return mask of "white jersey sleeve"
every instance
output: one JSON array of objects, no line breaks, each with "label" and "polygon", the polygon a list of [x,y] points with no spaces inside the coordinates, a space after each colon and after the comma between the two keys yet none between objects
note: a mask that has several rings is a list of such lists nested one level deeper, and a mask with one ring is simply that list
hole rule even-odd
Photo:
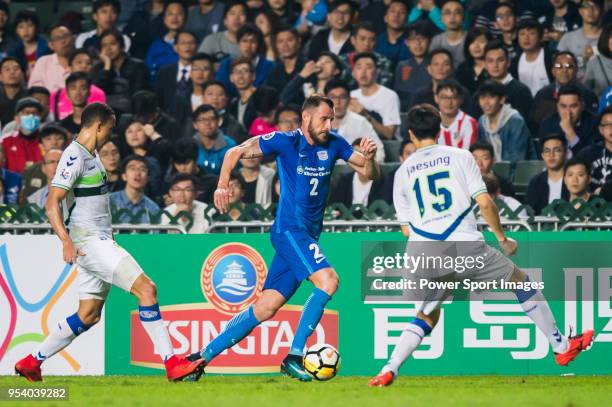
[{"label": "white jersey sleeve", "polygon": [[410,220],[410,193],[408,175],[403,166],[400,166],[395,174],[393,188],[393,202],[396,212],[397,219],[402,225],[407,225]]},{"label": "white jersey sleeve", "polygon": [[67,190],[71,190],[76,182],[82,175],[85,167],[84,158],[79,148],[74,146],[72,142],[64,151],[61,157],[55,174],[50,185]]}]

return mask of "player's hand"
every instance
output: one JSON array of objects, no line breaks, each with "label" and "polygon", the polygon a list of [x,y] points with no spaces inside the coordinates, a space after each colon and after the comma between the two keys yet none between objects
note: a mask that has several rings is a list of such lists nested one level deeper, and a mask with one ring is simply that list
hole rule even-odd
[{"label": "player's hand", "polygon": [[507,237],[504,241],[499,241],[500,246],[502,250],[506,256],[510,256],[514,255],[517,251],[518,247],[517,243],[514,239],[510,238]]},{"label": "player's hand", "polygon": [[298,75],[305,79],[309,77],[314,74],[318,73],[320,70],[320,68],[315,61],[309,61],[304,64],[304,66]]},{"label": "player's hand", "polygon": [[348,109],[360,115],[364,113],[365,109],[361,103],[355,98],[351,98],[349,104]]},{"label": "player's hand", "polygon": [[364,137],[361,141],[359,147],[360,150],[366,159],[371,161],[374,160],[377,151],[377,147],[375,143],[372,139]]},{"label": "player's hand", "polygon": [[78,256],[85,256],[85,253],[83,252],[75,246],[71,239],[69,239],[63,242],[63,259],[66,263],[73,264],[76,262]]},{"label": "player's hand", "polygon": [[215,207],[219,210],[221,214],[228,213],[230,203],[229,202],[232,195],[231,189],[223,187],[219,187],[215,190],[214,197],[214,201]]}]

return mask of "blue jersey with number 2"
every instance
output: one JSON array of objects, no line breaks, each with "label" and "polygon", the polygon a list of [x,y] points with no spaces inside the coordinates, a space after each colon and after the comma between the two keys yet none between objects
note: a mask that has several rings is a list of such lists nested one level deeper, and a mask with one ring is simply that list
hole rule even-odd
[{"label": "blue jersey with number 2", "polygon": [[274,132],[261,136],[259,143],[264,155],[276,155],[276,159],[280,182],[281,194],[274,225],[272,229],[272,233],[282,233],[297,230],[305,231],[317,241],[320,236],[329,187],[331,174],[337,159],[342,159],[347,161],[353,152],[352,148],[345,139],[333,132],[329,134],[327,143],[322,145],[310,145],[306,140],[300,128],[290,132]]}]

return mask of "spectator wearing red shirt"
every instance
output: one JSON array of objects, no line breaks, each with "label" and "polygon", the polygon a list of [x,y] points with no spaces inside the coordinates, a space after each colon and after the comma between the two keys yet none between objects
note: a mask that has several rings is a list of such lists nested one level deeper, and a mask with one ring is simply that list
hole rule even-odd
[{"label": "spectator wearing red shirt", "polygon": [[2,148],[5,158],[4,168],[20,174],[28,167],[42,160],[43,156],[39,138],[40,117],[42,112],[43,107],[39,101],[31,96],[18,100],[15,111],[15,121],[18,129],[13,133],[2,139]]}]

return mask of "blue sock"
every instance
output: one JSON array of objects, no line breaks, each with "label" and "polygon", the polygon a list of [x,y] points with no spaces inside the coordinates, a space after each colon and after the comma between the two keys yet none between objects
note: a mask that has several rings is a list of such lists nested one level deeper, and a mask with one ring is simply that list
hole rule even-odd
[{"label": "blue sock", "polygon": [[303,355],[304,348],[307,340],[313,332],[320,320],[324,311],[324,307],[331,298],[325,291],[315,287],[311,295],[307,300],[304,306],[297,330],[292,343],[291,349],[289,353],[295,355]]},{"label": "blue sock", "polygon": [[224,331],[211,341],[201,353],[202,357],[206,362],[207,364],[215,357],[226,349],[229,348],[238,343],[244,338],[260,323],[254,315],[253,306],[250,306],[249,308],[234,316],[228,323]]},{"label": "blue sock", "polygon": [[77,313],[74,313],[74,314],[68,317],[67,317],[66,321],[68,325],[71,329],[75,336],[77,336],[86,331],[91,327],[89,326],[84,324],[80,318],[79,317]]},{"label": "blue sock", "polygon": [[[517,290],[513,290],[518,300],[521,304],[526,302],[527,301],[536,294],[537,290],[532,289],[528,290],[520,289],[515,289]],[[531,282],[528,276],[525,276],[525,283]]]}]

